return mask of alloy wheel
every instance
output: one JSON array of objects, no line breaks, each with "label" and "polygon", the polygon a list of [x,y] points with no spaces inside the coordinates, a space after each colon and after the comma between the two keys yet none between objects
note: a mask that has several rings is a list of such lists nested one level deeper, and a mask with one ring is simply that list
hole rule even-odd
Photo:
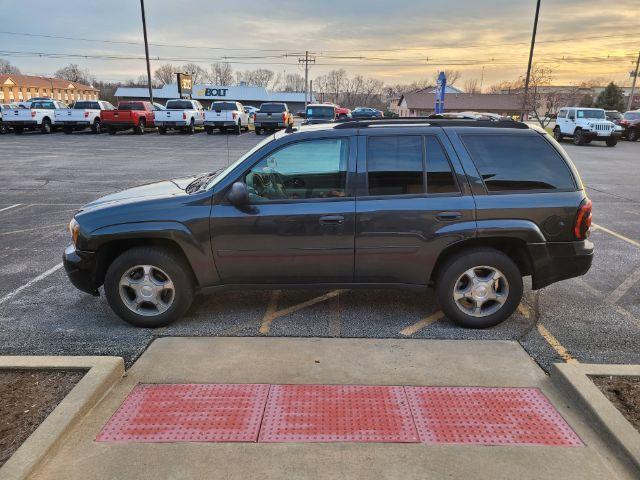
[{"label": "alloy wheel", "polygon": [[150,265],[136,265],[125,272],[122,276],[119,282],[119,289],[120,297],[123,303],[128,309],[137,314],[144,316],[154,316],[159,315],[167,311],[172,305],[175,299],[175,287],[172,280],[164,271],[157,267]]},{"label": "alloy wheel", "polygon": [[457,307],[465,314],[476,317],[485,317],[493,314],[499,310],[505,303],[509,295],[509,284],[504,274],[499,270],[493,267],[487,266],[478,266],[469,269],[459,276],[454,285],[453,298]]}]

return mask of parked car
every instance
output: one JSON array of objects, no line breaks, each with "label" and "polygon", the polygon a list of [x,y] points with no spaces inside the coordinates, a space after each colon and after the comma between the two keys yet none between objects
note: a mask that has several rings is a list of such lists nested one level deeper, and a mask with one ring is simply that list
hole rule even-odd
[{"label": "parked car", "polygon": [[53,98],[49,97],[31,97],[29,100],[25,101],[18,102],[18,108],[23,108],[27,109],[30,108],[31,103],[37,101],[42,101],[53,100]]},{"label": "parked car", "polygon": [[8,133],[11,129],[8,123],[3,123],[3,116],[6,111],[7,115],[9,111],[19,108],[17,104],[13,103],[4,103],[0,105],[0,134]]},{"label": "parked car", "polygon": [[566,137],[571,137],[574,144],[580,146],[589,143],[594,140],[599,141],[604,141],[608,147],[614,147],[617,143],[622,131],[617,129],[614,123],[606,119],[606,115],[604,109],[594,108],[569,107],[559,109],[553,133],[555,138],[559,143]]},{"label": "parked car", "polygon": [[63,130],[66,134],[70,134],[74,131],[84,130],[89,127],[96,134],[102,133],[102,125],[100,115],[103,110],[114,110],[115,108],[111,103],[99,100],[91,101],[76,101],[72,108],[60,109],[54,111],[55,123],[61,126]]},{"label": "parked car", "polygon": [[606,120],[610,121],[616,125],[620,125],[620,122],[623,118],[622,114],[616,110],[605,110]]},{"label": "parked car", "polygon": [[623,118],[620,122],[620,125],[623,129],[622,136],[631,141],[637,141],[640,136],[640,109],[635,111],[628,111],[624,113]]},{"label": "parked car", "polygon": [[335,105],[329,104],[311,104],[307,106],[305,114],[305,120],[304,124],[314,124],[335,122],[337,118],[337,110]]},{"label": "parked car", "polygon": [[383,118],[383,112],[376,109],[364,107],[358,107],[350,112],[353,119],[368,119]]},{"label": "parked car", "polygon": [[202,126],[204,122],[204,109],[198,100],[184,99],[172,99],[167,101],[164,110],[156,110],[154,117],[154,123],[160,134],[166,134],[167,130],[172,129],[176,129],[189,134],[194,134],[197,126]]},{"label": "parked car", "polygon": [[6,122],[9,127],[13,127],[14,133],[18,135],[22,134],[24,130],[39,130],[43,133],[48,134],[55,130],[55,118],[54,111],[57,109],[65,109],[69,107],[62,102],[54,100],[37,100],[30,103],[30,108],[17,108],[3,114],[3,123]]},{"label": "parked car", "polygon": [[280,129],[293,127],[294,123],[293,116],[286,103],[269,102],[261,104],[260,110],[255,114],[254,119],[255,129],[256,135],[260,135],[262,131],[275,131]]},{"label": "parked car", "polygon": [[259,108],[252,106],[244,106],[244,110],[249,116],[253,116],[259,109]]},{"label": "parked car", "polygon": [[338,119],[340,120],[344,120],[352,117],[351,113],[352,113],[350,109],[336,105],[336,114]]},{"label": "parked car", "polygon": [[220,292],[223,288],[355,287],[435,287],[437,299],[448,318],[465,327],[486,328],[502,322],[514,312],[523,294],[523,276],[530,276],[533,290],[586,273],[592,264],[593,244],[588,240],[592,207],[577,171],[564,150],[544,130],[513,121],[458,120],[453,119],[353,121],[280,132],[263,141],[222,171],[145,185],[105,196],[82,207],[68,225],[72,240],[62,256],[69,279],[78,288],[95,296],[102,285],[111,308],[123,319],[136,326],[160,327],[184,315],[197,292]]},{"label": "parked car", "polygon": [[123,101],[118,103],[116,110],[102,110],[100,116],[101,124],[106,127],[109,134],[114,135],[120,130],[126,130],[133,129],[135,133],[140,135],[145,133],[146,128],[153,128],[155,125],[154,121],[155,119],[154,111],[156,111],[154,105],[147,101]]},{"label": "parked car", "polygon": [[205,131],[209,134],[213,134],[214,129],[218,129],[223,133],[230,129],[235,133],[239,135],[243,130],[248,131],[250,123],[249,114],[245,112],[245,108],[240,102],[230,101],[218,101],[212,103],[209,110],[205,111]]}]

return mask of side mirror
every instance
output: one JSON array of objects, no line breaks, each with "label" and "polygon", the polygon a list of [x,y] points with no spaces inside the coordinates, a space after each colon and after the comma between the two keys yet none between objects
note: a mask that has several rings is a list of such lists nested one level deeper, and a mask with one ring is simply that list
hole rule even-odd
[{"label": "side mirror", "polygon": [[249,191],[247,185],[243,182],[235,182],[231,187],[227,195],[227,199],[235,206],[241,208],[245,207],[250,204]]}]

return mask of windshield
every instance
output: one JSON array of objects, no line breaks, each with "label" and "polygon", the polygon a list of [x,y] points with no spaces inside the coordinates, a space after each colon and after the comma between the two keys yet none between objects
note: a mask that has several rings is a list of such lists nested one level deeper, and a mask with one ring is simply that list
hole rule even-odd
[{"label": "windshield", "polygon": [[264,104],[262,104],[260,108],[260,112],[265,113],[277,113],[284,112],[286,109],[284,104],[268,103]]},{"label": "windshield", "polygon": [[622,118],[622,114],[618,112],[607,112],[606,114],[607,118],[617,119],[621,119]]},{"label": "windshield", "polygon": [[605,114],[604,110],[578,110],[577,115],[578,118],[584,118],[603,119],[605,118]]},{"label": "windshield", "polygon": [[255,152],[270,142],[274,139],[275,135],[271,135],[256,145],[248,151],[237,160],[228,166],[214,177],[206,186],[206,189],[212,188],[229,174],[233,170],[241,163]]},{"label": "windshield", "polygon": [[189,109],[193,109],[192,103],[190,101],[182,100],[171,100],[166,103],[166,109],[185,110]]},{"label": "windshield", "polygon": [[117,109],[119,110],[128,111],[140,110],[144,110],[143,104],[141,103],[122,103],[120,104],[119,104]]},{"label": "windshield", "polygon": [[237,110],[237,105],[233,102],[214,102],[211,106],[211,110],[220,111],[228,111]]},{"label": "windshield", "polygon": [[307,107],[306,114],[307,118],[330,118],[328,119],[334,118],[335,112],[333,107],[326,107],[323,106],[319,107]]}]

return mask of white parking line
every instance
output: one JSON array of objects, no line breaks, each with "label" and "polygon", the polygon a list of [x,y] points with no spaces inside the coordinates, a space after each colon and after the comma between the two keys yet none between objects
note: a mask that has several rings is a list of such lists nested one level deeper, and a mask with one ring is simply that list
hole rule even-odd
[{"label": "white parking line", "polygon": [[16,204],[0,209],[0,212],[6,211],[12,209],[21,205],[23,204],[19,203],[17,204]]},{"label": "white parking line", "polygon": [[612,305],[618,302],[635,284],[640,278],[640,267],[633,272],[611,293],[605,298],[605,303]]},{"label": "white parking line", "polygon": [[31,280],[30,281],[14,290],[0,299],[0,305],[3,304],[13,298],[17,295],[22,291],[28,288],[34,284],[47,277],[54,273],[61,268],[64,264],[60,263],[41,274]]},{"label": "white parking line", "polygon": [[620,239],[637,247],[640,248],[640,242],[634,240],[604,227],[600,225],[592,224],[594,230],[601,230]]}]

